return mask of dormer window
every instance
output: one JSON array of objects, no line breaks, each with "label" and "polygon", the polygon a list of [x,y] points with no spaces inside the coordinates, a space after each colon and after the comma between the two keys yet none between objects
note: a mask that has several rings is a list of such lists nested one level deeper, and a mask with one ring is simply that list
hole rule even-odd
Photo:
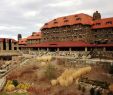
[{"label": "dormer window", "polygon": [[76,20],[81,20],[81,18],[76,18]]},{"label": "dormer window", "polygon": [[64,20],[64,22],[68,22],[68,20]]},{"label": "dormer window", "polygon": [[39,34],[35,35],[38,36],[39,36]]},{"label": "dormer window", "polygon": [[66,17],[62,18],[65,19],[66,19]]},{"label": "dormer window", "polygon": [[108,22],[105,23],[107,24],[112,24],[112,21],[108,21]]},{"label": "dormer window", "polygon": [[102,24],[100,23],[96,23],[97,26]]},{"label": "dormer window", "polygon": [[48,25],[48,23],[45,23],[45,25]]},{"label": "dormer window", "polygon": [[59,22],[55,21],[54,24],[57,24]]},{"label": "dormer window", "polygon": [[36,32],[34,32],[33,31],[32,36],[34,36]]},{"label": "dormer window", "polygon": [[56,21],[56,19],[53,20]]},{"label": "dormer window", "polygon": [[75,17],[78,17],[78,15],[75,15]]}]

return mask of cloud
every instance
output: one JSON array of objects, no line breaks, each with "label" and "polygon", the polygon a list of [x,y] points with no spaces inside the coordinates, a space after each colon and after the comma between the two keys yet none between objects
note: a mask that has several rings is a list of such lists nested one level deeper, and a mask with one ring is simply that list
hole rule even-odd
[{"label": "cloud", "polygon": [[24,36],[22,37],[26,37],[32,34],[32,32],[39,31],[40,31],[40,29],[43,25],[45,23],[55,18],[63,16],[68,15],[79,13],[83,13],[82,12],[87,14],[92,15],[94,11],[98,10],[102,15],[102,17],[113,17],[113,11],[112,13],[113,8],[112,6],[113,0],[76,0],[1,0],[0,3],[0,37],[9,37],[16,38],[17,34],[20,33]]},{"label": "cloud", "polygon": [[[53,7],[67,7],[75,5],[80,5],[81,4],[81,0],[65,0],[61,1],[58,1],[60,2],[48,4],[48,6]],[[79,2],[76,2],[77,1]]]},{"label": "cloud", "polygon": [[0,35],[0,38],[10,38],[17,39],[17,36],[13,36],[5,34],[1,34],[3,35]]},{"label": "cloud", "polygon": [[79,10],[75,12],[78,14],[79,13],[83,13],[87,14],[92,15],[95,10],[91,9],[87,9],[83,10]]},{"label": "cloud", "polygon": [[10,30],[11,31],[21,30],[25,28],[26,27],[16,26],[0,26],[0,30],[5,31],[3,30],[8,31]]},{"label": "cloud", "polygon": [[25,17],[29,18],[34,17],[38,14],[37,11],[30,11],[26,12],[22,15]]}]

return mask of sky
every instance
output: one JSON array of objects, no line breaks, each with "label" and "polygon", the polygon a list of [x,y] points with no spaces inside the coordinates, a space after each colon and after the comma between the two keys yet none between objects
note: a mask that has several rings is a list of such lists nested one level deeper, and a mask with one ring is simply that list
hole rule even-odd
[{"label": "sky", "polygon": [[92,16],[93,12],[98,11],[102,14],[102,18],[109,17],[113,17],[113,0],[0,0],[0,39],[1,37],[8,38],[12,38],[17,39],[17,35],[21,33],[23,38],[28,36],[32,34],[32,32],[40,32],[40,29],[44,24],[45,23],[55,18],[68,15],[80,13],[84,13],[88,14]]}]

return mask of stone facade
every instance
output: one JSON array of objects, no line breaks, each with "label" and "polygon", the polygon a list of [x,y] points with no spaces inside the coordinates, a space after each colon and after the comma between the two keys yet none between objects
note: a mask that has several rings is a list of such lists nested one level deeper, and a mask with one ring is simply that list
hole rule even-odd
[{"label": "stone facade", "polygon": [[13,39],[4,38],[0,38],[0,48],[1,52],[3,50],[18,50],[18,42]]},{"label": "stone facade", "polygon": [[96,29],[92,30],[92,34],[94,38],[93,41],[93,43],[98,44],[108,44],[113,43],[113,28],[105,28],[107,29],[101,28],[103,29]]},{"label": "stone facade", "polygon": [[88,42],[89,41],[90,33],[87,32],[91,31],[90,26],[89,25],[85,25],[85,26],[81,24],[79,24],[77,25],[67,26],[55,28],[47,29],[43,30],[42,33],[43,37],[42,38],[42,42],[49,42],[64,41],[83,41]]}]

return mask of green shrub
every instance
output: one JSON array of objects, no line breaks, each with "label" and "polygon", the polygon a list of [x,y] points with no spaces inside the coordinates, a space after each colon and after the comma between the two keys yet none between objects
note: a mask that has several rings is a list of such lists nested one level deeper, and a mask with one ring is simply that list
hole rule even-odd
[{"label": "green shrub", "polygon": [[13,80],[12,82],[15,87],[19,85],[17,84],[19,84],[17,80]]},{"label": "green shrub", "polygon": [[49,64],[48,64],[45,71],[45,77],[49,79],[50,80],[56,77],[56,70],[54,66],[55,65]]}]

